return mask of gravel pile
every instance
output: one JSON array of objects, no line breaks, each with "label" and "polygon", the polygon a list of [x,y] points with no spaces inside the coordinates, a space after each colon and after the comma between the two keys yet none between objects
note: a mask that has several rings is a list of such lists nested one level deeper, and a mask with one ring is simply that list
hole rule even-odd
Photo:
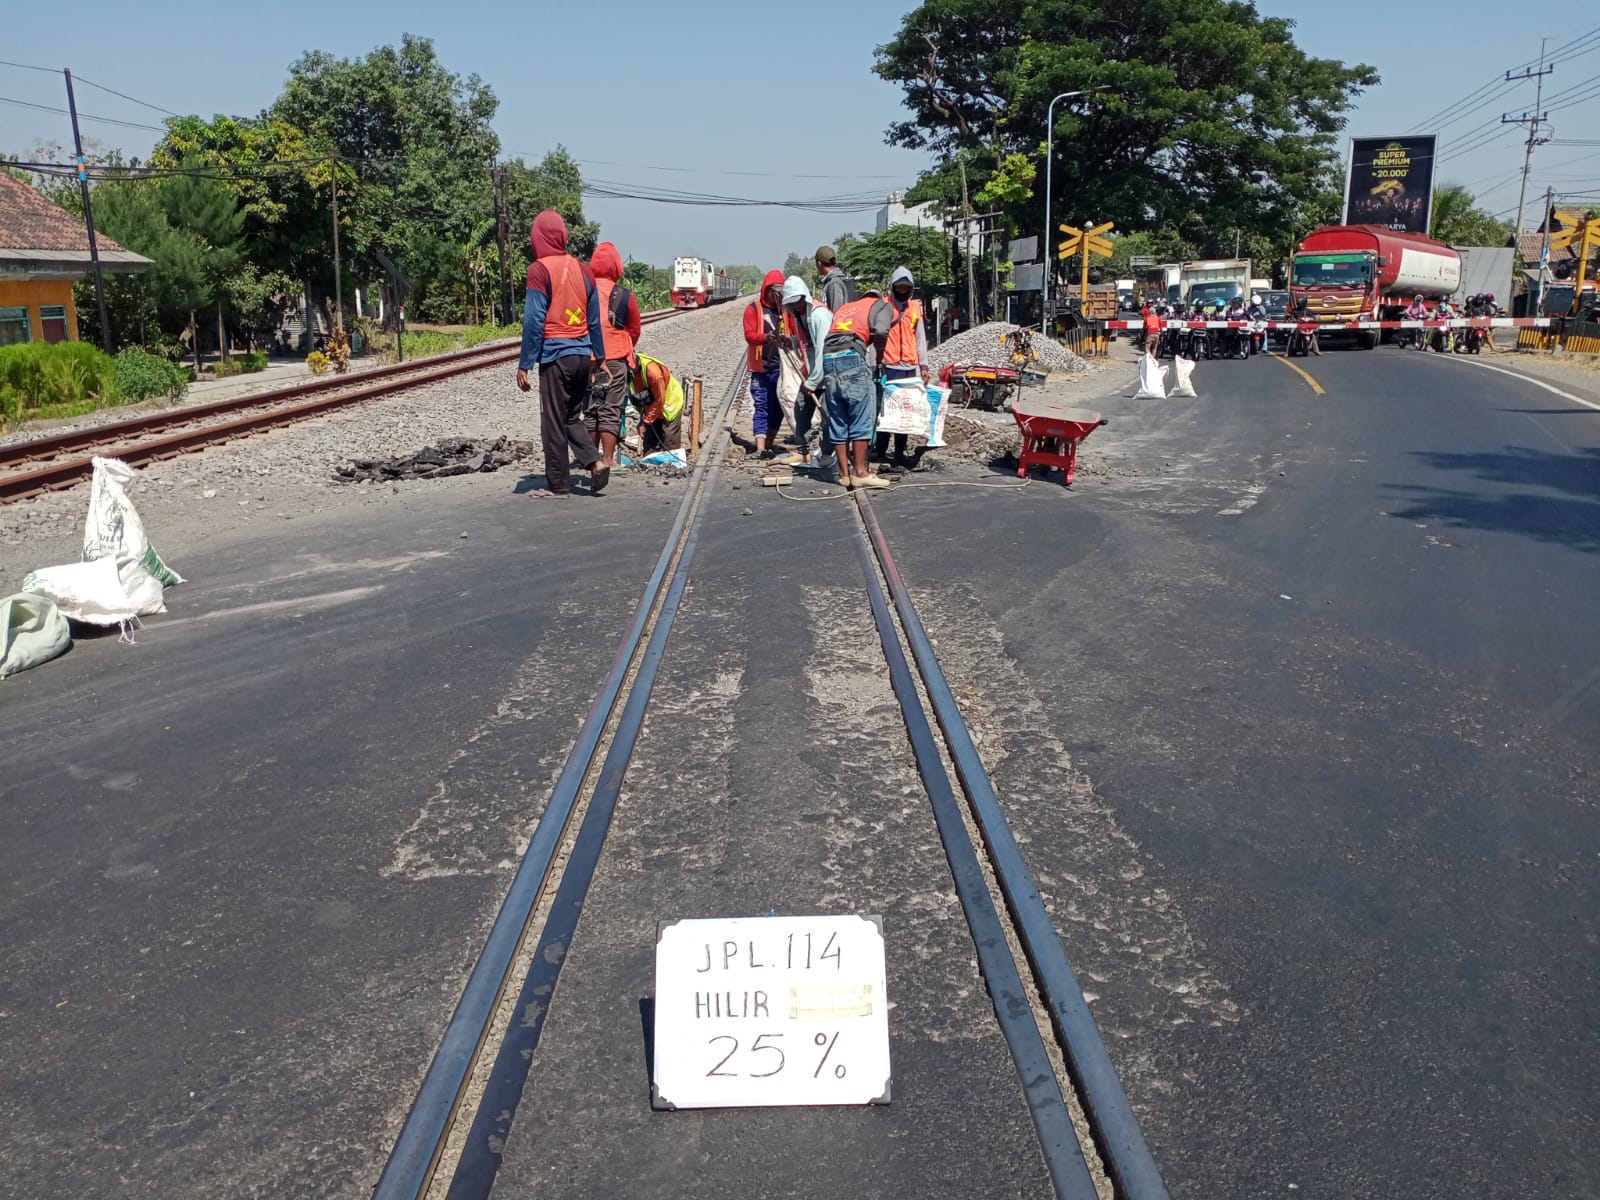
[{"label": "gravel pile", "polygon": [[[527,441],[531,451],[517,466],[533,475],[541,471],[538,394],[519,392],[510,365],[475,372],[202,451],[138,469],[134,500],[157,545],[176,548],[259,520],[282,520],[356,503],[379,503],[391,496],[391,482],[341,481],[336,470],[356,460],[382,461],[414,455],[420,445],[439,446],[443,439],[464,439],[491,444],[502,437]],[[83,486],[0,507],[0,595],[9,594],[30,569],[79,558],[88,488]],[[686,380],[702,374],[708,417],[720,400],[742,352],[742,304],[732,302],[645,327],[640,345]],[[622,471],[615,474],[607,494],[629,487],[630,474],[642,485],[662,482],[653,473]],[[471,480],[430,479],[409,486],[419,488],[470,485]]]},{"label": "gravel pile", "polygon": [[[929,358],[935,374],[951,363],[981,362],[995,364],[1008,363],[1009,357],[1000,340],[1007,334],[1017,331],[1020,327],[1006,322],[991,322],[960,332],[929,351]],[[1036,335],[1032,343],[1037,356],[1037,367],[1042,370],[1087,373],[1095,369],[1089,362],[1057,343]]]},{"label": "gravel pile", "polygon": [[426,446],[410,455],[387,459],[354,459],[335,468],[335,479],[346,482],[376,482],[411,479],[436,479],[468,474],[492,472],[506,466],[533,458],[536,452],[534,443],[499,437],[490,442],[476,439],[442,439],[435,445]]}]

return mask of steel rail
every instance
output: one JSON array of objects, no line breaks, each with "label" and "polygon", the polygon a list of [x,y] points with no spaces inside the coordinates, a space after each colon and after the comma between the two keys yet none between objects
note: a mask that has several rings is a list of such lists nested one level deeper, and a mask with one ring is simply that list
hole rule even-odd
[{"label": "steel rail", "polygon": [[[593,818],[608,827],[623,769],[642,724],[643,710],[682,592],[713,479],[720,473],[722,450],[702,456],[627,631],[564,764],[373,1193],[373,1200],[418,1200],[427,1192],[493,1019],[541,896],[547,889],[577,801],[675,556],[678,564],[600,776],[595,794],[605,815]],[[549,917],[575,929],[583,894],[574,903],[565,881],[580,854],[596,862],[606,829],[591,826],[587,813]],[[498,1054],[494,1070],[500,1101],[520,1098],[523,1077],[515,1077],[511,1096]],[[711,425],[721,425],[736,398],[743,373],[742,363]],[[533,1030],[521,1029],[514,1018],[509,1036],[537,1041],[543,1015]],[[519,1007],[534,999],[548,1007],[550,996],[535,997],[525,983]],[[512,1066],[525,1076],[529,1062],[521,1053],[520,1043]],[[483,1175],[469,1172],[462,1185]],[[569,943],[562,940],[562,959]]]},{"label": "steel rail", "polygon": [[867,585],[868,597],[920,775],[933,809],[935,820],[997,1020],[1022,1086],[1056,1196],[1062,1200],[1096,1200],[1097,1193],[1052,1064],[997,910],[914,683],[860,522],[854,522],[855,544]]},{"label": "steel rail", "polygon": [[471,349],[372,369],[351,377],[342,376],[314,379],[277,389],[145,414],[131,418],[0,446],[0,468],[7,469],[31,461],[104,445],[117,439],[183,423],[289,401],[330,390],[391,378],[454,362],[475,362],[495,355],[504,356],[509,348],[503,343],[488,343]]},{"label": "steel rail", "polygon": [[[137,464],[171,456],[430,383],[516,360],[516,345],[493,344],[365,372],[355,379],[317,380],[271,391],[188,407],[0,447],[0,469],[55,455],[77,452],[77,457],[63,458],[29,470],[0,475],[0,503],[70,486],[92,473],[92,458],[101,454]],[[164,428],[179,431],[125,444],[118,439]],[[643,315],[640,323],[654,323],[676,315],[682,310],[666,309]],[[196,424],[204,418],[261,409],[239,418]],[[309,400],[292,402],[308,394]]]},{"label": "steel rail", "polygon": [[1050,1015],[1104,1165],[1120,1200],[1169,1200],[1169,1195],[1038,889],[955,700],[868,498],[859,494],[859,509],[952,761],[985,844],[989,858]]}]

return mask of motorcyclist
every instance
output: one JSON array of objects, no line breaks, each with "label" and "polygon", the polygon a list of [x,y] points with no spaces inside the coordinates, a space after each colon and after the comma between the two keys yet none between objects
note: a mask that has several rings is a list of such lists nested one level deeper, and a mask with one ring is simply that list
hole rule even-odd
[{"label": "motorcyclist", "polygon": [[1296,328],[1291,332],[1284,356],[1292,356],[1298,348],[1303,352],[1318,356],[1322,353],[1318,344],[1316,319],[1310,312],[1305,298],[1301,298],[1292,313]]},{"label": "motorcyclist", "polygon": [[[1447,325],[1434,330],[1433,347],[1438,353],[1450,353],[1455,347],[1455,337],[1453,328]],[[1455,318],[1455,314],[1447,298],[1437,304],[1433,314],[1434,320],[1447,321]]]},{"label": "motorcyclist", "polygon": [[[1404,319],[1408,321],[1425,321],[1428,317],[1428,311],[1421,294],[1416,294],[1404,311]],[[1427,343],[1426,331],[1421,329],[1407,329],[1406,334],[1406,344],[1415,349],[1421,350],[1426,349]]]},{"label": "motorcyclist", "polygon": [[1251,322],[1250,337],[1251,353],[1260,354],[1265,348],[1266,331],[1265,324],[1267,318],[1263,297],[1258,294],[1252,294],[1250,302],[1246,309],[1246,316]]}]

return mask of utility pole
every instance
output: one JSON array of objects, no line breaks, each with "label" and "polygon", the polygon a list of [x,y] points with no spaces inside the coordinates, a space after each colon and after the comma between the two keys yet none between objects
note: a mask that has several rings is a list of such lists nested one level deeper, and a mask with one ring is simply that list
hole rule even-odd
[{"label": "utility pole", "polygon": [[1519,117],[1502,114],[1501,124],[1527,124],[1529,129],[1517,211],[1515,232],[1520,259],[1520,239],[1522,231],[1526,195],[1531,166],[1531,160],[1534,147],[1549,140],[1538,137],[1540,123],[1548,120],[1548,114],[1541,111],[1543,78],[1553,73],[1555,64],[1546,65],[1544,61],[1545,49],[1548,39],[1542,39],[1539,70],[1527,70],[1515,75],[1509,70],[1505,73],[1505,80],[1536,79],[1536,100],[1533,113],[1525,112]]},{"label": "utility pole", "polygon": [[963,254],[966,260],[968,280],[968,328],[976,324],[976,275],[975,264],[971,250],[972,207],[970,203],[965,158],[958,155],[962,190],[963,226]]},{"label": "utility pole", "polygon": [[339,221],[337,187],[337,156],[330,154],[330,169],[335,277],[335,303],[336,315],[335,330],[342,330],[342,278],[339,233]]},{"label": "utility pole", "polygon": [[496,211],[497,238],[499,257],[501,324],[511,323],[511,295],[508,258],[508,227],[505,167],[496,163],[493,168],[493,180]]},{"label": "utility pole", "polygon": [[63,69],[75,146],[75,158],[86,225],[88,242],[94,280],[102,347],[109,355],[112,351],[112,341],[105,300],[103,276],[92,212],[92,205],[85,161],[82,146],[70,69]]}]

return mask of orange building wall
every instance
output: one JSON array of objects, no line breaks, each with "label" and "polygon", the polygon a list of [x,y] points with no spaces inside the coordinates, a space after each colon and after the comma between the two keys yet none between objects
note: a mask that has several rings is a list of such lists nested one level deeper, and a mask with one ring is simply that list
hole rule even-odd
[{"label": "orange building wall", "polygon": [[79,340],[78,322],[73,297],[73,285],[71,281],[29,280],[17,281],[0,280],[0,307],[26,307],[29,311],[30,337],[36,342],[42,340],[42,324],[39,310],[41,306],[64,305],[66,310],[67,338],[73,341]]}]

